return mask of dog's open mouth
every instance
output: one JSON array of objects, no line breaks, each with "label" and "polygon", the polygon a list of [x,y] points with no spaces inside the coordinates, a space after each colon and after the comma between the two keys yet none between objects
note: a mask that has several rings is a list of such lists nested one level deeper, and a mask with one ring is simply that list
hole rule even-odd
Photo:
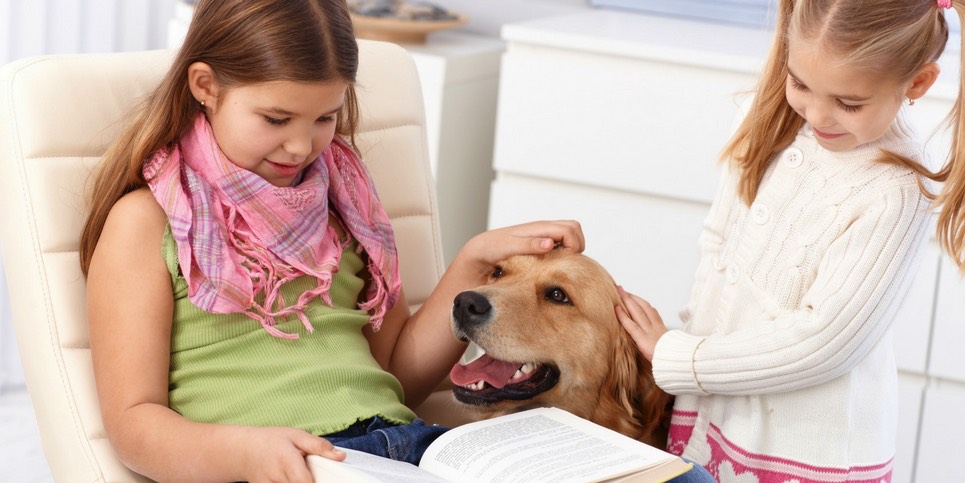
[{"label": "dog's open mouth", "polygon": [[450,378],[454,384],[453,391],[455,398],[466,405],[491,405],[503,400],[526,400],[552,388],[559,380],[559,369],[552,365],[533,362],[521,363],[509,362],[495,359],[476,346],[478,353],[471,359],[464,358],[451,369]]}]

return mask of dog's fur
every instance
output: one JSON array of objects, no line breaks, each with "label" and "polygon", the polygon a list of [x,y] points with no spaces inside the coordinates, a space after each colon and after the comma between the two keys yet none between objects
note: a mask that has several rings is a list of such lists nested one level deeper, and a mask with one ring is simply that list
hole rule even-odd
[{"label": "dog's fur", "polygon": [[515,376],[503,387],[498,389],[487,383],[480,389],[465,381],[467,375],[457,376],[458,366],[453,368],[453,379],[463,379],[463,385],[453,384],[454,395],[462,405],[484,418],[542,406],[558,407],[634,438],[662,448],[666,443],[671,397],[655,385],[650,364],[637,349],[615,315],[615,306],[622,305],[613,278],[596,262],[585,256],[555,250],[547,255],[513,257],[499,264],[486,284],[458,295],[454,301],[452,329],[458,338],[476,343],[492,358],[513,362],[517,368],[528,362],[538,364],[528,377]]}]

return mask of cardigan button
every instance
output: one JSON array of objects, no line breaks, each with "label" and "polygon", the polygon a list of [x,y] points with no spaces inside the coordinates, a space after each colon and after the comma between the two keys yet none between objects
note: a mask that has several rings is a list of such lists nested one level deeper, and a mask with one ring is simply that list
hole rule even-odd
[{"label": "cardigan button", "polygon": [[783,161],[785,165],[791,168],[796,168],[800,166],[803,162],[804,158],[803,152],[798,148],[794,147],[790,147],[784,152],[783,157]]},{"label": "cardigan button", "polygon": [[731,264],[726,267],[725,274],[726,279],[729,284],[734,284],[738,281],[740,274],[740,270],[735,264]]},{"label": "cardigan button", "polygon": [[769,220],[769,211],[767,207],[761,204],[755,204],[752,210],[752,215],[754,222],[760,225],[766,224]]}]

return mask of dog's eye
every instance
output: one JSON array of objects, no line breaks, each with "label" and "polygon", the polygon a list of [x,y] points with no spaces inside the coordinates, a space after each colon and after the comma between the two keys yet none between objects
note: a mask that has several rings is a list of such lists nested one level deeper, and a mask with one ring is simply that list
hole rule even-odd
[{"label": "dog's eye", "polygon": [[545,290],[545,299],[553,303],[558,304],[572,305],[572,303],[565,291],[558,287],[552,287]]},{"label": "dog's eye", "polygon": [[494,279],[499,278],[503,275],[503,271],[501,267],[500,266],[496,266],[493,271],[490,277]]}]

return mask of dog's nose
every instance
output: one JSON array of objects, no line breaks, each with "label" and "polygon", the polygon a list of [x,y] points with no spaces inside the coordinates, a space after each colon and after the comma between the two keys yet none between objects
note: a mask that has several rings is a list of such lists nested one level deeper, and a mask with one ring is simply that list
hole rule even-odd
[{"label": "dog's nose", "polygon": [[485,324],[489,319],[492,307],[487,298],[483,295],[477,292],[471,291],[465,291],[455,296],[453,307],[453,319],[460,325],[464,327]]}]

